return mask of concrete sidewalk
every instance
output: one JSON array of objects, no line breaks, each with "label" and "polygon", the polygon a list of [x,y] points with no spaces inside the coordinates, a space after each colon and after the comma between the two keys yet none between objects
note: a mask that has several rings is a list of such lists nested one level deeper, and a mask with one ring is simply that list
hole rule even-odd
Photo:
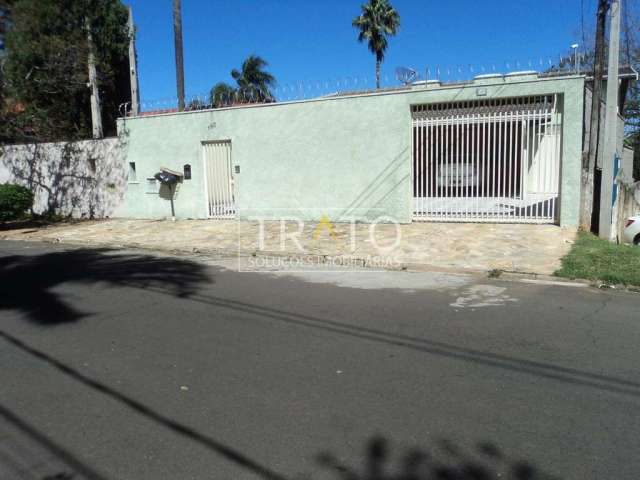
[{"label": "concrete sidewalk", "polygon": [[337,257],[360,260],[367,266],[377,258],[392,260],[384,266],[394,268],[476,271],[501,270],[549,275],[560,266],[560,258],[568,252],[576,231],[550,225],[494,224],[415,223],[403,225],[377,224],[373,230],[370,224],[327,224],[308,223],[297,236],[299,226],[294,222],[285,223],[283,232],[281,222],[264,222],[261,250],[260,245],[261,226],[257,223],[235,221],[185,220],[181,221],[114,219],[64,224],[34,229],[21,229],[0,231],[0,239],[59,242],[84,245],[141,248],[173,252],[196,253],[230,256],[258,256],[277,255],[283,257],[315,256],[316,258]]}]

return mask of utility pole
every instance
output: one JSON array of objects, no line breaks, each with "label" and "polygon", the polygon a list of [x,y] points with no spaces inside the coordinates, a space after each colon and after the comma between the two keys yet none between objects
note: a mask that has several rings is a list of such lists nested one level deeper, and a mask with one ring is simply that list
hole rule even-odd
[{"label": "utility pole", "polygon": [[88,61],[88,74],[89,80],[88,85],[91,90],[91,99],[90,97],[91,106],[92,124],[93,138],[98,139],[103,138],[103,131],[101,114],[100,97],[97,79],[97,75],[95,63],[95,55],[90,23],[87,17],[85,19],[85,27],[87,31]]},{"label": "utility pole", "polygon": [[137,70],[137,57],[135,45],[135,29],[132,12],[132,7],[128,6],[128,24],[130,40],[129,41],[129,54],[130,76],[131,100],[131,113],[136,117],[139,113],[139,90]]},{"label": "utility pole", "polygon": [[604,134],[604,146],[602,158],[601,193],[600,200],[599,237],[609,240],[613,239],[612,224],[613,190],[614,186],[614,163],[617,152],[618,95],[619,44],[620,36],[620,0],[611,0],[611,11],[608,66],[607,77],[607,89],[606,110]]},{"label": "utility pole", "polygon": [[602,93],[604,62],[606,17],[610,4],[610,0],[598,0],[596,27],[595,52],[591,106],[589,125],[589,132],[588,151],[583,155],[580,224],[581,229],[585,231],[592,231],[592,220],[595,172],[597,165],[600,127],[600,106]]},{"label": "utility pole", "polygon": [[183,53],[182,25],[181,8],[181,0],[173,0],[173,14],[174,36],[176,71],[177,94],[178,100],[178,110],[183,111],[185,107],[184,78]]}]

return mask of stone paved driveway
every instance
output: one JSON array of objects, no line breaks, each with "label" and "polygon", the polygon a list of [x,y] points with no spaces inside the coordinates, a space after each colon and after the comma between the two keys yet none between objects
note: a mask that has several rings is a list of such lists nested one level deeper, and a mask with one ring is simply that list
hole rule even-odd
[{"label": "stone paved driveway", "polygon": [[382,258],[394,260],[385,264],[390,268],[480,271],[496,269],[539,274],[552,274],[559,266],[559,259],[567,253],[575,236],[575,231],[550,225],[419,223],[400,225],[378,224],[373,228],[367,224],[351,224],[307,223],[299,233],[300,226],[295,223],[266,222],[263,226],[257,223],[235,221],[195,220],[146,220],[113,219],[57,225],[39,229],[0,230],[0,239],[53,241],[74,244],[145,248],[164,251],[223,255],[264,256],[272,254],[291,258],[303,255],[361,259],[366,263]]}]

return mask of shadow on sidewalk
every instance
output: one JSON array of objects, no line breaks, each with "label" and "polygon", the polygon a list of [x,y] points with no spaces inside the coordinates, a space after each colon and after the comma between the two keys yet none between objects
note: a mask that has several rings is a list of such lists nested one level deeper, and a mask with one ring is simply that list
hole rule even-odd
[{"label": "shadow on sidewalk", "polygon": [[89,313],[81,312],[55,292],[54,288],[62,284],[74,282],[88,284],[103,282],[110,285],[145,288],[151,287],[162,288],[164,292],[179,297],[187,297],[196,292],[199,285],[214,281],[206,274],[205,265],[174,257],[159,257],[141,254],[124,254],[108,249],[76,249],[30,256],[26,255],[0,257],[0,309],[14,309],[26,314],[31,321],[43,325],[52,325],[79,320]]},{"label": "shadow on sidewalk", "polygon": [[0,222],[0,232],[5,231],[31,229],[33,229],[29,231],[35,231],[53,224],[54,223],[45,220],[37,219],[27,219],[23,220],[11,221],[4,222]]}]

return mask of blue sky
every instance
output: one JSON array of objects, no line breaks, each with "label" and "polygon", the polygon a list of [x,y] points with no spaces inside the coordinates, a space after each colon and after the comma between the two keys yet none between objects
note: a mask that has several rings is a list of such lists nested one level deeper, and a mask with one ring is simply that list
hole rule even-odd
[{"label": "blue sky", "polygon": [[[269,68],[282,86],[303,81],[309,84],[347,78],[372,81],[374,77],[374,59],[364,44],[358,43],[350,20],[359,13],[361,0],[182,0],[186,96],[205,93],[218,81],[232,82],[229,72],[249,54],[258,54],[269,62]],[[401,27],[397,36],[391,39],[383,67],[389,82],[395,83],[394,72],[397,66],[408,66],[422,71],[428,66],[439,66],[444,77],[448,68],[455,77],[458,65],[482,73],[480,65],[489,71],[495,66],[497,71],[529,69],[529,62],[539,70],[539,60],[557,59],[573,43],[581,43],[581,11],[583,3],[586,26],[590,31],[594,20],[595,0],[391,0],[401,16]],[[133,7],[137,36],[141,100],[149,100],[175,97],[175,83],[172,17],[172,0],[124,0]]]}]

